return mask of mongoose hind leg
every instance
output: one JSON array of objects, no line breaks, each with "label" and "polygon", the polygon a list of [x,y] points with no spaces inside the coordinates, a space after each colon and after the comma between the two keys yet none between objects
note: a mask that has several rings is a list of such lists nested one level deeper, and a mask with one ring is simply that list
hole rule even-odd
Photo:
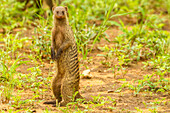
[{"label": "mongoose hind leg", "polygon": [[[74,101],[78,98],[85,99],[79,94],[78,89],[79,91],[79,80],[76,81],[73,76],[73,78],[71,77],[69,77],[69,80],[68,78],[64,78],[66,79],[62,81],[64,81],[61,87],[62,91],[61,89],[62,99],[61,103],[60,101],[60,106],[65,106],[70,102]],[[73,80],[75,81],[72,81]]]},{"label": "mongoose hind leg", "polygon": [[63,101],[62,100],[61,93],[61,84],[62,78],[62,74],[58,73],[54,78],[52,82],[52,91],[55,97],[58,101],[59,102]]},{"label": "mongoose hind leg", "polygon": [[60,103],[60,106],[66,106],[67,104],[68,103],[72,101],[72,88],[71,90],[69,85],[71,84],[67,84],[70,82],[64,78],[63,82],[64,81],[62,84],[61,88],[62,100]]},{"label": "mongoose hind leg", "polygon": [[[61,86],[62,76],[59,72],[54,78],[52,82],[52,89],[54,96],[55,96],[56,100],[53,100],[44,102],[43,104],[53,104],[53,106],[56,106],[56,104],[60,103],[62,101],[61,92]],[[57,99],[58,103],[56,103],[56,102]]]},{"label": "mongoose hind leg", "polygon": [[[52,91],[55,97],[58,101],[58,103],[62,101],[61,92],[61,85],[62,77],[60,73],[58,73],[54,78],[52,82]],[[44,104],[53,104],[53,106],[56,106],[56,100],[54,100],[50,101],[44,102]]]}]

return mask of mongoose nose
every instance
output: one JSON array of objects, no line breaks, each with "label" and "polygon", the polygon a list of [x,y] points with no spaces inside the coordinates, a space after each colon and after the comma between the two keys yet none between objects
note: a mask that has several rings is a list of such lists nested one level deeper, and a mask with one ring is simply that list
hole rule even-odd
[{"label": "mongoose nose", "polygon": [[57,15],[56,18],[61,19],[64,17],[62,16]]},{"label": "mongoose nose", "polygon": [[62,16],[59,16],[59,18],[62,18]]}]

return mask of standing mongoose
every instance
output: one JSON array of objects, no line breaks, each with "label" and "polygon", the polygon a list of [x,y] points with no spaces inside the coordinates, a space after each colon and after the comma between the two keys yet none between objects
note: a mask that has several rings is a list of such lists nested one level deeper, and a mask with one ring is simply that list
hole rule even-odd
[{"label": "standing mongoose", "polygon": [[[79,82],[80,78],[79,71],[79,63],[78,58],[77,47],[72,30],[70,26],[69,27],[68,16],[68,11],[67,7],[63,7],[61,6],[55,7],[55,5],[52,9],[53,13],[53,24],[52,35],[51,52],[51,56],[52,58],[55,62],[57,66],[57,72],[56,76],[54,76],[52,83],[52,91],[56,99],[60,104],[60,106],[64,106],[68,103],[78,98],[84,98],[80,95],[79,90]],[[54,104],[55,106],[56,102],[54,101],[50,101],[48,102],[43,103],[46,104]],[[72,96],[76,94],[76,96]]]}]

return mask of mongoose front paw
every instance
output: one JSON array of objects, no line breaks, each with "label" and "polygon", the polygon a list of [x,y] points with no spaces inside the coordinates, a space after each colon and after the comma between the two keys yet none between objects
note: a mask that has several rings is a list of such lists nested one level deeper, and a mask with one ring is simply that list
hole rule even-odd
[{"label": "mongoose front paw", "polygon": [[51,57],[53,61],[55,58],[55,52],[53,48],[51,48]]},{"label": "mongoose front paw", "polygon": [[62,51],[62,49],[59,49],[56,56],[56,59],[59,59],[61,55]]}]

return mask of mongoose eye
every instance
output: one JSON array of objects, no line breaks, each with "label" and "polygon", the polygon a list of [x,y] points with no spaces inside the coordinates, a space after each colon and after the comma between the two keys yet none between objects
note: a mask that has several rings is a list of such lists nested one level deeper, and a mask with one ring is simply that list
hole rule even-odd
[{"label": "mongoose eye", "polygon": [[58,14],[59,12],[60,11],[55,12]]},{"label": "mongoose eye", "polygon": [[64,11],[62,11],[63,16],[64,15]]}]

